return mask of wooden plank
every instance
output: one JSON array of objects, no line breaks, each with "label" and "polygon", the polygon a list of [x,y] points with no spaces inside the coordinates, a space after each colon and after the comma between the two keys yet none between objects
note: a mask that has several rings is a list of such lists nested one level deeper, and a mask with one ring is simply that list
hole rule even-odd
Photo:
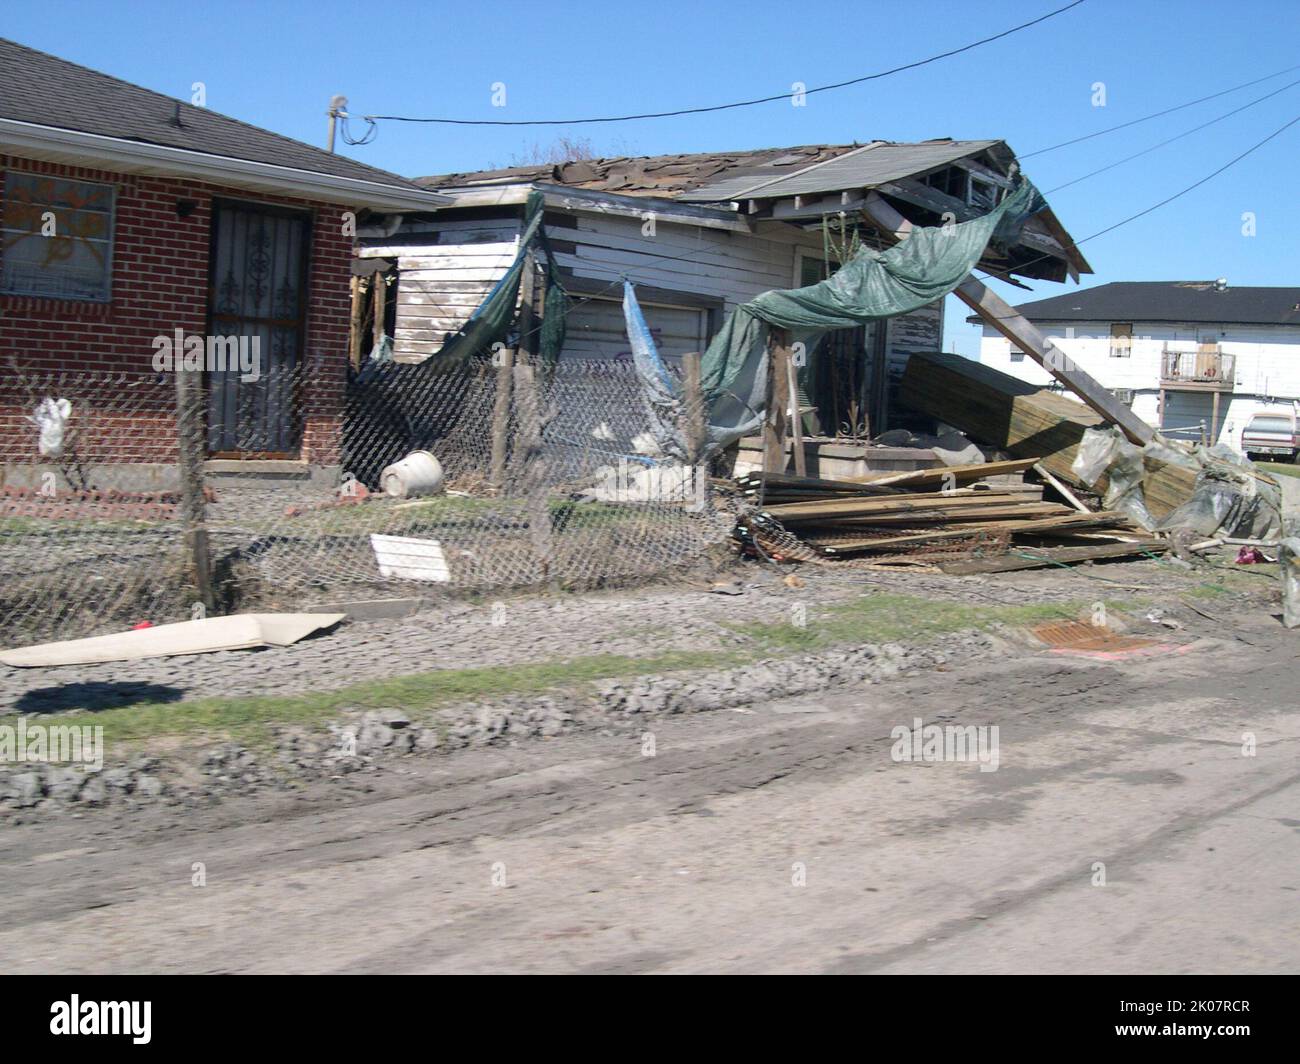
[{"label": "wooden plank", "polygon": [[361,366],[361,334],[363,323],[365,289],[363,280],[355,275],[351,280],[350,325],[349,330],[349,361],[355,370]]},{"label": "wooden plank", "polygon": [[381,275],[376,275],[373,279],[373,304],[374,308],[373,329],[373,351],[378,352],[382,339],[385,334],[385,313],[387,289],[385,278]]},{"label": "wooden plank", "polygon": [[763,473],[783,472],[785,468],[785,432],[786,410],[789,400],[785,361],[790,357],[789,336],[785,330],[773,329],[771,335],[768,352],[767,406],[764,422],[764,456]]},{"label": "wooden plank", "polygon": [[805,543],[821,547],[829,554],[859,553],[871,550],[918,545],[970,537],[983,532],[998,532],[1007,531],[1018,533],[1050,530],[1054,531],[1084,529],[1110,525],[1125,520],[1124,515],[1117,512],[1100,512],[1086,517],[1082,515],[1070,515],[1024,520],[987,521],[964,526],[940,528],[924,532],[881,537],[876,539],[838,541],[810,536],[803,539]]},{"label": "wooden plank", "polygon": [[683,379],[683,415],[686,425],[685,433],[689,463],[693,466],[698,463],[707,443],[707,414],[701,388],[701,353],[690,352],[682,355]]},{"label": "wooden plank", "polygon": [[[1033,456],[1063,482],[1105,492],[1105,477],[1096,485],[1083,485],[1071,468],[1086,430],[1105,423],[1098,414],[1068,397],[1036,386],[965,358],[940,352],[915,353],[909,360],[899,387],[900,402],[911,409],[960,428],[977,440],[1025,458]],[[1158,521],[1187,500],[1194,489],[1197,471],[1151,461],[1142,487],[1149,511]]]},{"label": "wooden plank", "polygon": [[1047,550],[1019,549],[1016,554],[994,558],[962,560],[940,564],[941,571],[953,575],[967,575],[1003,572],[1046,567],[1058,564],[1074,564],[1084,561],[1132,556],[1149,553],[1163,553],[1167,548],[1167,544],[1157,539],[1138,543],[1123,543],[1084,547],[1071,547]]},{"label": "wooden plank", "polygon": [[791,412],[789,419],[791,440],[796,474],[801,477],[807,474],[806,454],[799,407],[797,380],[797,371],[792,354],[787,350],[783,358],[787,381],[787,397],[788,407]]},{"label": "wooden plank", "polygon": [[942,483],[950,477],[958,483],[992,476],[1022,472],[1032,467],[1037,459],[1019,459],[1013,460],[931,468],[879,475],[871,474],[861,477],[849,478],[855,481],[881,486],[905,487],[914,485],[919,486]]},{"label": "wooden plank", "polygon": [[969,493],[960,490],[951,492],[913,493],[880,497],[850,498],[808,501],[767,507],[764,512],[778,520],[808,516],[842,516],[862,514],[909,512],[943,506],[955,508],[974,507],[1011,503],[1024,504],[1022,500],[1012,494],[993,491]]},{"label": "wooden plank", "polygon": [[1066,502],[1083,513],[1091,513],[1090,509],[1076,497],[1065,484],[1051,473],[1041,462],[1035,462],[1032,468],[1064,498]]}]

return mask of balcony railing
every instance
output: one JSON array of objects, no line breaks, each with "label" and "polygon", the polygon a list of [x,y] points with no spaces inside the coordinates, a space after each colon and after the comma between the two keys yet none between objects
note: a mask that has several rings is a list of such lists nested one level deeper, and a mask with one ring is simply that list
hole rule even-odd
[{"label": "balcony railing", "polygon": [[1167,345],[1163,351],[1161,381],[1163,387],[1180,387],[1213,390],[1232,390],[1235,378],[1235,355],[1221,352],[1216,344],[1212,347],[1207,345],[1195,350],[1171,350]]}]

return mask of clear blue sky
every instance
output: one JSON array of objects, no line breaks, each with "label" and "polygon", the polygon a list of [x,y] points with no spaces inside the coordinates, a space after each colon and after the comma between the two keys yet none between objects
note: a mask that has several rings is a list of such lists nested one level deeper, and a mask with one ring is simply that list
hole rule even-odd
[{"label": "clear blue sky", "polygon": [[[1067,0],[1013,0],[833,3],[756,0],[741,6],[662,0],[653,4],[512,2],[469,4],[295,0],[94,3],[46,0],[6,7],[0,35],[187,100],[193,81],[205,82],[209,108],[323,146],[328,98],[342,92],[355,112],[478,118],[549,118],[665,110],[787,92],[796,80],[812,86],[851,78],[965,44],[1061,6]],[[778,102],[730,112],[584,127],[474,128],[383,123],[373,144],[341,149],[361,161],[410,176],[500,165],[561,135],[588,138],[596,154],[653,154],[876,139],[1001,138],[1022,154],[1183,102],[1300,63],[1299,0],[1089,0],[1080,7],[1011,37],[918,70],[809,98],[806,108]],[[1214,181],[1159,211],[1083,247],[1097,273],[1085,285],[1117,280],[1226,278],[1235,285],[1296,285],[1300,222],[1295,202],[1299,124]],[[1095,232],[1206,175],[1300,112],[1300,84],[1250,110],[1048,198],[1076,239]],[[1044,191],[1217,116],[1300,77],[1300,70],[1185,111],[1026,161],[1025,170]],[[974,355],[979,331],[964,323],[965,309],[950,297],[947,345]],[[1060,293],[1063,286],[1036,281],[1034,295],[996,285],[1013,302]],[[491,84],[507,84],[507,108],[491,107]],[[1243,237],[1241,215],[1257,215],[1257,236]],[[1092,106],[1095,82],[1106,84],[1106,107]]]}]

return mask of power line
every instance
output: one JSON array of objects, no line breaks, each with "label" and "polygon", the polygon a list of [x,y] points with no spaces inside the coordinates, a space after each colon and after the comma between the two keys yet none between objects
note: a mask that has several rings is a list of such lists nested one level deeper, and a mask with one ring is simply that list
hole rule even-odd
[{"label": "power line", "polygon": [[[616,116],[536,120],[480,120],[441,118],[427,118],[392,115],[364,115],[366,121],[396,121],[416,123],[476,126],[529,126],[609,123],[707,113],[753,106],[792,98],[789,92],[744,101],[658,112]],[[924,66],[974,49],[1020,32],[1079,6],[1086,0],[1073,1],[1041,16],[996,34],[930,57],[864,76],[804,90],[806,96],[860,84]]]},{"label": "power line", "polygon": [[[1300,122],[1300,114],[1293,118],[1215,170],[1190,185],[1146,208],[1086,237],[1073,241],[1075,247],[1112,232],[1157,210],[1202,186],[1252,154],[1293,126]],[[1002,270],[986,267],[979,267],[985,274],[1009,277],[1013,270],[1019,270],[1054,257],[1045,254],[1013,267]]]},{"label": "power line", "polygon": [[1300,69],[1300,63],[1270,74],[1194,100],[1190,101],[1126,122],[1031,152],[1016,156],[1022,160],[1053,151],[1114,132],[1197,105],[1263,82],[1293,71]]},{"label": "power line", "polygon": [[1043,195],[1049,195],[1119,166],[1186,137],[1235,115],[1300,84],[1300,78],[1278,89],[1208,121],[1126,157],[1075,178],[1065,183],[1045,191]]},{"label": "power line", "polygon": [[1113,231],[1154,211],[1178,199],[1203,185],[1253,153],[1300,121],[1300,115],[1298,115],[1214,171],[1178,192],[1139,212],[1074,243],[1078,244],[1086,242]]}]

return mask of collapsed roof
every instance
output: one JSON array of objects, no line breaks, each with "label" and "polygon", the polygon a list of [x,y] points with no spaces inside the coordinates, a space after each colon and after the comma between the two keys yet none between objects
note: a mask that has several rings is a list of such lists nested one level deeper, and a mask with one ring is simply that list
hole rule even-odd
[{"label": "collapsed roof", "polygon": [[[913,143],[877,141],[838,145],[809,145],[741,151],[588,159],[416,178],[418,185],[450,195],[463,205],[484,202],[481,193],[521,186],[578,192],[604,197],[642,197],[742,216],[752,225],[774,221],[812,229],[841,216],[870,239],[875,228],[858,213],[871,190],[886,198],[915,225],[939,225],[947,219],[962,221],[987,212],[1002,199],[1019,167],[1013,152],[1003,141],[942,139]],[[1056,280],[1093,272],[1049,207],[1029,221],[1019,244],[1003,253],[991,248],[981,265],[1001,273]]]}]

